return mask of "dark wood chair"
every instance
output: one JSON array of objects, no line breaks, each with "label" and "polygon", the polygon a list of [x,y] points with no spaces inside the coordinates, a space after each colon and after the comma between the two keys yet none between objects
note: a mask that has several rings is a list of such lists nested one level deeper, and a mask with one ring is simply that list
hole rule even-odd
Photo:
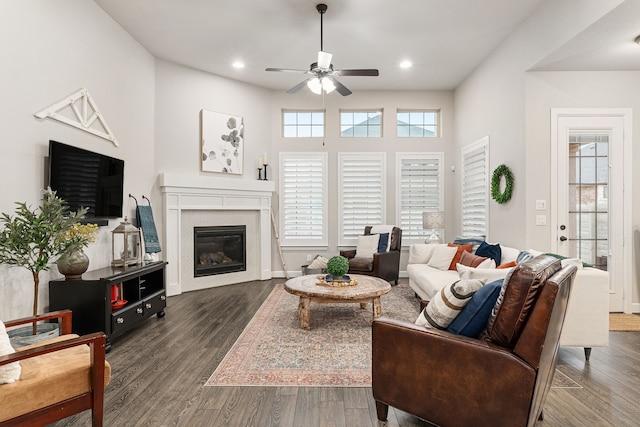
[{"label": "dark wood chair", "polygon": [[379,420],[386,420],[389,405],[437,425],[450,426],[533,426],[542,415],[543,406],[550,388],[555,370],[560,337],[576,267],[571,265],[562,269],[559,261],[544,254],[516,267],[503,286],[498,301],[484,333],[478,339],[452,334],[441,330],[424,328],[411,323],[382,318],[373,321],[372,350],[372,388]]},{"label": "dark wood chair", "polygon": [[41,315],[5,322],[7,328],[19,325],[59,318],[60,336],[43,342],[19,348],[12,354],[0,356],[0,366],[19,361],[22,369],[21,378],[12,383],[0,385],[0,427],[17,426],[39,426],[49,424],[88,409],[92,410],[92,426],[98,427],[103,425],[104,390],[110,379],[110,366],[105,360],[106,335],[101,332],[89,334],[80,337],[71,333],[71,310],[62,310]]},{"label": "dark wood chair", "polygon": [[[357,250],[344,250],[340,251],[340,255],[346,257],[349,261],[349,269],[348,274],[359,274],[373,276],[381,278],[396,285],[398,284],[399,272],[400,253],[402,241],[402,230],[395,226],[389,236],[390,240],[389,252],[375,253],[372,259],[359,258],[355,257]],[[364,232],[365,235],[370,235],[372,226],[366,226]]]}]

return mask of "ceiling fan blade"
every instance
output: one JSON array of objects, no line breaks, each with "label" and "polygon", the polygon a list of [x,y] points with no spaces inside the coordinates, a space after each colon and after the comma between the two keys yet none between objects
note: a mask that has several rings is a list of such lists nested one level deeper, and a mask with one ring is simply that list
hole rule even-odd
[{"label": "ceiling fan blade", "polygon": [[336,79],[331,77],[326,77],[328,78],[333,82],[337,91],[343,96],[347,96],[353,93],[352,92],[351,90],[350,90]]},{"label": "ceiling fan blade", "polygon": [[285,72],[302,73],[307,73],[310,71],[308,70],[291,69],[279,68],[266,68],[265,71]]},{"label": "ceiling fan blade", "polygon": [[288,92],[287,93],[291,94],[295,93],[307,85],[307,82],[313,78],[315,77],[311,77],[311,78],[305,80],[301,82],[295,86],[286,91]]},{"label": "ceiling fan blade", "polygon": [[333,74],[340,76],[379,76],[379,71],[376,69],[343,69],[341,70],[334,70]]}]

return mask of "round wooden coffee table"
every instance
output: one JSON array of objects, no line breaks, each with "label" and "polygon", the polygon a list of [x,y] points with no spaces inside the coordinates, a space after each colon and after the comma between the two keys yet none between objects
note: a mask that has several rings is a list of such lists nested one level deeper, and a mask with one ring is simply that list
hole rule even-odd
[{"label": "round wooden coffee table", "polygon": [[307,275],[290,279],[285,284],[286,291],[292,294],[300,297],[298,311],[301,329],[310,330],[310,305],[311,301],[319,303],[360,303],[362,309],[366,309],[367,303],[372,302],[373,318],[375,319],[379,317],[381,313],[381,309],[380,296],[389,292],[392,286],[386,281],[376,277],[361,275],[350,275],[351,278],[357,280],[357,285],[351,286],[338,287],[318,285],[319,280],[317,275]]}]

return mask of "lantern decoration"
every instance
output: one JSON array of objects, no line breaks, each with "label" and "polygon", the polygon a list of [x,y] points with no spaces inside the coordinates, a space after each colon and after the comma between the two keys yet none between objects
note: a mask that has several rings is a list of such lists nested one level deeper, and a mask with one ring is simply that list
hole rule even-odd
[{"label": "lantern decoration", "polygon": [[142,263],[141,252],[141,236],[140,229],[132,225],[125,217],[123,222],[112,231],[112,267],[126,267],[138,265]]}]

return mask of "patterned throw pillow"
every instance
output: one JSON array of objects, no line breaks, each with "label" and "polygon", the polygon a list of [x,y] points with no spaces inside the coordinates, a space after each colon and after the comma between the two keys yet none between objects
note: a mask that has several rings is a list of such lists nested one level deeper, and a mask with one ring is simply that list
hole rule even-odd
[{"label": "patterned throw pillow", "polygon": [[448,327],[469,301],[474,294],[482,287],[485,281],[476,279],[464,280],[460,279],[449,286],[446,286],[437,294],[434,297],[419,315],[415,323],[416,325],[444,330]]},{"label": "patterned throw pillow", "polygon": [[[21,372],[21,367],[19,362],[14,362],[0,367],[0,384],[5,384],[12,383],[19,379]],[[3,322],[0,321],[0,356],[14,353],[15,351],[11,345],[10,340]]]},{"label": "patterned throw pillow", "polygon": [[530,253],[527,251],[521,251],[517,258],[516,259],[516,263],[519,264],[520,264],[534,258],[534,255]]}]

